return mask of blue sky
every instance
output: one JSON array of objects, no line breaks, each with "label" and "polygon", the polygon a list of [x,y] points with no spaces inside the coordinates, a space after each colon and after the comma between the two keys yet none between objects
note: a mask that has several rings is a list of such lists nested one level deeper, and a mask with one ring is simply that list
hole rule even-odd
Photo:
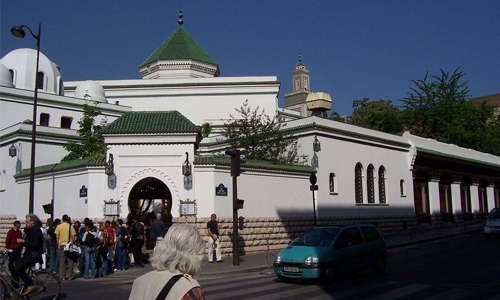
[{"label": "blue sky", "polygon": [[14,25],[24,24],[36,31],[38,23],[42,23],[41,51],[60,66],[63,80],[141,79],[138,67],[177,27],[178,10],[182,7],[184,15],[184,27],[219,65],[222,76],[262,76],[275,75],[281,83],[279,102],[282,107],[283,94],[292,90],[291,73],[298,60],[299,51],[310,73],[311,90],[329,93],[333,100],[333,109],[344,115],[352,114],[352,100],[364,98],[392,100],[397,106],[410,90],[412,79],[422,79],[427,71],[431,74],[439,74],[439,69],[452,72],[459,66],[465,73],[473,97],[500,93],[500,21],[500,1],[487,0],[475,1],[456,0],[382,1],[370,0],[348,1],[324,0],[310,1],[228,0],[212,1],[200,0],[102,1],[0,0],[0,57],[17,48],[36,48],[35,40],[28,37],[19,41],[10,34],[10,28]]}]

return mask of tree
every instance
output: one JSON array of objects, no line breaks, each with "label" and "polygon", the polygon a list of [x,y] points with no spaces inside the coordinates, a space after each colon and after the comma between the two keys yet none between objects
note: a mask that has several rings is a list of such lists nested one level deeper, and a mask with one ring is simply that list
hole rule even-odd
[{"label": "tree", "polygon": [[334,120],[334,121],[346,123],[348,119],[348,117],[346,116],[341,116],[337,111],[333,110],[328,118],[329,119]]},{"label": "tree", "polygon": [[441,75],[431,75],[432,81],[428,82],[429,76],[427,72],[423,80],[411,80],[415,85],[403,100],[404,106],[404,123],[406,127],[411,133],[422,137],[435,139],[447,143],[451,143],[462,129],[461,118],[466,109],[469,90],[467,86],[467,82],[460,82],[465,74],[458,68],[451,74],[440,69]]},{"label": "tree", "polygon": [[381,100],[372,101],[368,98],[365,98],[352,101],[354,110],[352,115],[349,120],[350,124],[356,125],[371,129],[393,134],[401,134],[404,130],[400,109],[393,105],[391,100]]},{"label": "tree", "polygon": [[451,74],[440,69],[440,75],[431,75],[430,79],[427,72],[422,80],[411,80],[415,85],[403,100],[404,104],[403,118],[405,126],[412,134],[427,138],[435,139],[439,141],[494,154],[499,154],[500,129],[498,117],[494,115],[494,108],[484,103],[478,105],[469,101],[469,89],[467,85],[467,81],[463,82],[464,74],[459,67]]},{"label": "tree", "polygon": [[106,156],[106,152],[107,148],[104,142],[104,139],[101,132],[101,128],[107,123],[104,119],[100,125],[95,125],[95,117],[100,115],[101,111],[97,106],[97,102],[93,105],[83,104],[83,117],[78,122],[79,128],[77,132],[82,139],[80,143],[69,141],[64,147],[69,153],[61,161],[67,161],[87,157],[93,157],[97,159],[104,159]]},{"label": "tree", "polygon": [[304,164],[307,160],[307,155],[298,155],[297,151],[299,146],[296,139],[292,137],[283,130],[284,124],[278,117],[271,118],[262,111],[259,111],[259,107],[252,111],[248,104],[248,100],[246,100],[239,109],[235,109],[241,116],[241,118],[236,118],[231,114],[229,120],[224,122],[222,135],[231,148],[242,149],[246,151],[245,158],[250,159],[265,160],[279,163],[290,164]]}]

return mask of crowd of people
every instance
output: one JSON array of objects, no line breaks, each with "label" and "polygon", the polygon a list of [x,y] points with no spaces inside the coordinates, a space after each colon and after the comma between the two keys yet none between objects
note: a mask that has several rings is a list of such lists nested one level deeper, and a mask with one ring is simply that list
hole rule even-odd
[{"label": "crowd of people", "polygon": [[[162,219],[162,214],[158,214],[139,216],[131,214],[126,221],[122,219],[95,222],[86,217],[82,222],[77,220],[73,222],[69,216],[65,214],[61,219],[48,219],[45,228],[37,217],[38,227],[43,239],[41,253],[41,258],[39,264],[40,268],[50,268],[57,273],[62,281],[75,279],[75,269],[86,279],[104,277],[111,273],[123,271],[133,266],[144,267],[144,257],[142,249],[146,241],[156,241],[156,237],[163,237],[168,229]],[[21,222],[16,220],[13,227],[8,233],[5,246],[9,253],[9,269],[14,276],[15,282],[19,281],[19,277],[13,271],[16,265],[21,259],[23,244],[16,241],[24,237],[27,229],[21,230]],[[80,255],[74,255],[64,250],[70,242],[80,248]]]},{"label": "crowd of people", "polygon": [[[58,273],[61,280],[71,280],[75,278],[74,271],[75,264],[84,279],[104,277],[113,272],[119,272],[131,267],[144,267],[142,248],[146,241],[155,241],[152,265],[156,270],[135,279],[129,299],[158,299],[159,295],[171,299],[205,299],[203,290],[195,278],[200,274],[202,261],[206,247],[202,236],[196,227],[185,224],[176,224],[168,229],[162,219],[162,214],[152,215],[145,225],[140,216],[130,214],[126,222],[120,219],[95,223],[88,218],[83,219],[83,224],[79,221],[72,222],[70,217],[66,214],[60,219],[48,220],[44,229],[39,218],[33,214],[27,214],[25,229],[21,231],[21,222],[16,220],[12,229],[8,232],[5,244],[9,255],[9,270],[12,275],[12,286],[17,289],[21,280],[26,286],[22,295],[28,295],[36,287],[25,270],[38,264],[42,267],[50,267],[53,271]],[[216,261],[221,262],[218,226],[216,215],[212,214],[211,219],[207,224],[207,232],[209,236],[209,261],[213,262],[213,249],[216,253]],[[81,251],[71,252],[67,250],[72,243]],[[13,297],[12,291],[9,296]]]}]

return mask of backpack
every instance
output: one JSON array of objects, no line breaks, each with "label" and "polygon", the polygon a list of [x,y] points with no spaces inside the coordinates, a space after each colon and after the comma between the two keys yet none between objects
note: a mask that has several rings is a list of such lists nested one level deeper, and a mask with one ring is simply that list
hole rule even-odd
[{"label": "backpack", "polygon": [[80,226],[77,232],[77,240],[78,244],[83,244],[83,235],[84,235],[86,231],[85,228],[81,227]]},{"label": "backpack", "polygon": [[144,227],[142,223],[138,222],[137,221],[134,225],[135,229],[135,235],[132,237],[137,240],[144,241]]},{"label": "backpack", "polygon": [[85,239],[82,243],[83,245],[88,246],[90,247],[95,245],[96,241],[96,239],[94,235],[89,231],[86,236]]},{"label": "backpack", "polygon": [[129,235],[129,233],[126,227],[122,226],[120,228],[120,240],[125,247],[129,244],[130,240]]}]

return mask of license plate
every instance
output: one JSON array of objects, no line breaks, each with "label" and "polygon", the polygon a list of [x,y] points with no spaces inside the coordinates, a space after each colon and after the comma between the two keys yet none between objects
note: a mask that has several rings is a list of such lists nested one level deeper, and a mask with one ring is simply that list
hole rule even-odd
[{"label": "license plate", "polygon": [[297,267],[284,267],[284,271],[287,272],[299,272],[299,268]]}]

